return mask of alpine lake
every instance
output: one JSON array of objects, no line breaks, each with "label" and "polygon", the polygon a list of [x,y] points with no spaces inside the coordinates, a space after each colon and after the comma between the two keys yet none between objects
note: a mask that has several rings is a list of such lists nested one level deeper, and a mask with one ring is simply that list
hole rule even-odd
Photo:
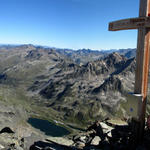
[{"label": "alpine lake", "polygon": [[71,133],[65,128],[54,123],[50,122],[46,120],[35,118],[29,118],[27,122],[33,127],[40,130],[41,131],[45,133],[45,135],[56,137],[62,137],[67,135]]}]

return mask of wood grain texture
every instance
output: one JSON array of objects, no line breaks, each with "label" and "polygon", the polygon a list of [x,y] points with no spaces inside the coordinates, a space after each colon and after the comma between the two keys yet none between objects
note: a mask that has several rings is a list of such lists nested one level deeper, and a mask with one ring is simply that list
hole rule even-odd
[{"label": "wood grain texture", "polygon": [[150,54],[150,30],[145,28],[146,29],[139,29],[138,34],[138,41],[136,57],[136,66],[135,83],[135,89],[134,93],[142,94],[143,97],[142,102],[142,109],[139,109],[140,112],[138,113],[140,114],[139,119],[143,125],[142,126],[144,125],[145,116],[146,104],[147,97],[148,83],[149,64]]},{"label": "wood grain texture", "polygon": [[[148,81],[149,66],[150,52],[150,28],[146,28],[140,28],[138,31],[138,37],[137,50],[136,61],[137,61],[136,65],[135,82],[135,93],[139,93],[143,96],[141,109],[139,109],[139,115],[140,113],[139,120],[140,124],[137,135],[138,139],[138,141],[141,141],[143,136],[145,124],[145,120],[146,104],[147,99]],[[140,3],[140,10],[139,17],[146,17],[150,15],[150,0],[141,0]]]},{"label": "wood grain texture", "polygon": [[[150,28],[142,27],[138,30],[137,53],[136,54],[136,61],[137,61],[136,65],[135,82],[135,93],[138,93],[143,95],[145,99],[147,97],[148,79],[149,62],[149,58],[150,40]],[[148,16],[150,6],[147,4],[150,4],[150,0],[141,0],[140,3],[140,15],[143,15]],[[142,16],[141,18],[143,18]]]},{"label": "wood grain texture", "polygon": [[109,24],[109,30],[111,31],[115,31],[129,29],[138,29],[138,39],[137,43],[136,62],[135,80],[135,84],[134,93],[137,94],[141,94],[142,96],[141,102],[142,100],[141,108],[139,108],[139,119],[137,125],[137,141],[141,140],[141,139],[143,136],[145,124],[145,120],[146,104],[147,97],[148,83],[149,64],[150,60],[150,17],[150,0],[140,0],[140,5],[139,18],[133,18],[116,21]]},{"label": "wood grain texture", "polygon": [[148,8],[147,6],[148,13],[147,11],[149,17],[150,15],[150,1],[148,1]]},{"label": "wood grain texture", "polygon": [[144,17],[148,15],[147,11],[149,0],[140,0],[140,6],[139,17]]},{"label": "wood grain texture", "polygon": [[138,39],[137,44],[136,59],[136,64],[135,79],[135,88],[134,93],[137,94],[142,94],[142,87],[143,89],[142,85],[143,86],[142,82],[143,84],[143,75],[144,77],[143,71],[144,67],[143,69],[144,63],[143,61],[144,57],[144,48],[146,29],[140,28],[138,31]]},{"label": "wood grain texture", "polygon": [[141,17],[137,18],[132,18],[120,20],[113,22],[109,23],[109,31],[117,31],[122,30],[133,29],[137,29],[142,27],[149,28],[150,28],[150,17]]}]

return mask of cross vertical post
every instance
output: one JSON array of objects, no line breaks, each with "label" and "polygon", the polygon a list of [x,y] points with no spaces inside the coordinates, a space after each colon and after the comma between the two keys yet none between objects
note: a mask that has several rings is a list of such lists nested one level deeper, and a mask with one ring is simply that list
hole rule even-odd
[{"label": "cross vertical post", "polygon": [[111,31],[115,31],[129,29],[138,29],[137,51],[136,54],[136,64],[135,79],[135,83],[134,94],[141,94],[140,103],[141,101],[139,109],[138,107],[137,126],[137,133],[136,133],[138,141],[142,139],[145,125],[145,121],[146,103],[147,99],[148,81],[149,66],[150,52],[150,0],[140,0],[140,7],[139,18],[133,18],[116,21],[109,24],[109,30]]},{"label": "cross vertical post", "polygon": [[[138,30],[138,40],[137,44],[136,61],[136,65],[135,80],[135,84],[134,93],[138,94],[142,94],[142,104],[139,114],[139,129],[137,135],[138,136],[137,138],[141,139],[143,136],[143,132],[145,124],[145,118],[146,106],[147,96],[148,82],[149,64],[150,46],[150,28],[140,27]],[[150,15],[150,0],[141,0],[140,3],[140,10],[139,17],[146,17]]]}]

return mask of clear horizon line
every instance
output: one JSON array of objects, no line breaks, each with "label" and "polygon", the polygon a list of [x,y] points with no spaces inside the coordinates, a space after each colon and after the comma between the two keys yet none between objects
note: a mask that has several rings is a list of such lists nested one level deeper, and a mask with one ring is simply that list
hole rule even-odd
[{"label": "clear horizon line", "polygon": [[61,49],[65,49],[77,51],[77,50],[81,50],[85,49],[86,50],[101,51],[117,50],[126,49],[136,49],[136,47],[132,48],[114,48],[108,49],[110,48],[106,49],[104,49],[100,48],[102,49],[98,49],[84,48],[75,49],[71,48],[61,48],[63,47],[59,48],[61,47],[51,46],[39,44],[25,43],[10,43],[12,44],[8,43],[0,43],[0,45],[11,45],[15,46],[28,45],[38,46],[50,48]]}]

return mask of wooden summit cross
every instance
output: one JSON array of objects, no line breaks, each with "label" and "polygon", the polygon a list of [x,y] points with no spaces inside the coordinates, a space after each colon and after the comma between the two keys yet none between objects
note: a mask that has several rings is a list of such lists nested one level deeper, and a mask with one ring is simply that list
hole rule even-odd
[{"label": "wooden summit cross", "polygon": [[138,109],[138,117],[137,121],[139,125],[137,132],[138,139],[140,137],[142,137],[145,124],[145,120],[146,104],[147,97],[148,81],[149,64],[150,52],[150,0],[140,0],[140,7],[139,18],[133,18],[116,21],[109,24],[109,31],[116,31],[128,29],[138,29],[138,36],[136,58],[136,64],[135,81],[135,85],[134,92],[135,96],[137,94],[141,95],[140,102],[141,100],[141,104],[139,108]]}]

